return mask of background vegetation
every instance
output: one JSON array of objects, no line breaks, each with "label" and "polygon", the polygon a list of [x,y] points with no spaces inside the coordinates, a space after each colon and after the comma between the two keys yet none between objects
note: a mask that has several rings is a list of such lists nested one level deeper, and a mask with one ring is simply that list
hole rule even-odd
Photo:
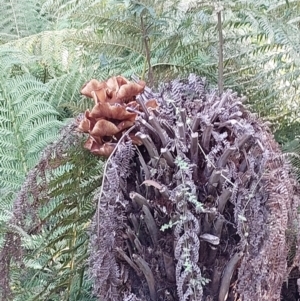
[{"label": "background vegetation", "polygon": [[[220,48],[218,13],[222,15],[224,86],[247,96],[249,105],[264,119],[269,122],[277,140],[286,151],[300,153],[300,98],[299,81],[300,59],[300,2],[295,0],[275,1],[240,0],[206,1],[149,1],[113,0],[109,1],[37,0],[0,0],[2,16],[0,23],[0,240],[1,247],[7,243],[6,231],[11,230],[8,221],[15,217],[14,202],[30,170],[37,164],[43,149],[59,137],[59,130],[87,107],[87,100],[79,95],[80,87],[91,78],[104,79],[112,75],[121,74],[128,77],[135,74],[146,80],[150,86],[157,86],[162,82],[194,72],[205,77],[212,88],[217,86]],[[22,236],[21,244],[26,252],[25,260],[19,261],[17,257],[0,259],[11,265],[9,284],[15,300],[93,300],[90,290],[91,284],[87,275],[86,260],[88,256],[88,226],[94,212],[93,193],[100,186],[101,180],[102,161],[91,157],[79,147],[70,144],[64,152],[58,169],[46,175],[47,189],[44,196],[40,196],[37,203],[33,196],[28,196],[29,203],[39,208],[37,217],[29,218],[13,230]],[[32,229],[34,220],[37,228]]]}]

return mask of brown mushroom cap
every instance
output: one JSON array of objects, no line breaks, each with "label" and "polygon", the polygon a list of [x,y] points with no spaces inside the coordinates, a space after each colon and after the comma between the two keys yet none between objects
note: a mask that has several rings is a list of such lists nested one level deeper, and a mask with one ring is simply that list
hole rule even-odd
[{"label": "brown mushroom cap", "polygon": [[[122,132],[134,125],[135,120],[139,110],[141,110],[140,106],[136,101],[136,96],[144,91],[145,85],[145,81],[131,82],[124,77],[120,76],[110,77],[107,81],[100,81],[93,79],[86,83],[81,89],[81,94],[87,97],[94,99],[95,104],[91,111],[86,110],[84,118],[79,123],[77,130],[91,134],[83,146],[94,154],[108,157],[112,152],[116,144],[110,141],[117,142],[122,136]],[[156,109],[159,105],[154,98],[144,103],[148,109]],[[128,134],[134,144],[141,145],[143,142],[132,133]],[[131,112],[125,108],[131,109]]]},{"label": "brown mushroom cap", "polygon": [[91,92],[94,91],[103,89],[107,87],[106,82],[99,82],[98,80],[94,79],[91,80],[83,85],[80,92],[83,95],[87,97],[92,98],[92,96]]}]

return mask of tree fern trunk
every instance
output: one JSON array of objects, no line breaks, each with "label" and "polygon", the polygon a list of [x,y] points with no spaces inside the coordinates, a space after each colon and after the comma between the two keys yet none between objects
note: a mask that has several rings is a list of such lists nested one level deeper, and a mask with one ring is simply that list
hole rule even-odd
[{"label": "tree fern trunk", "polygon": [[299,252],[290,252],[292,244],[299,241],[297,209],[299,202],[296,182],[290,173],[290,168],[269,130],[256,116],[248,111],[243,104],[244,99],[231,91],[226,91],[219,98],[218,93],[206,91],[204,81],[191,74],[187,80],[176,80],[164,86],[158,95],[147,88],[136,100],[140,103],[156,97],[159,108],[145,112],[136,119],[134,132],[143,142],[143,146],[133,146],[130,137],[122,137],[113,155],[109,158],[93,226],[91,253],[91,270],[95,284],[95,292],[101,300],[171,300],[175,301],[192,300],[280,300],[281,288],[293,267],[299,265]]}]

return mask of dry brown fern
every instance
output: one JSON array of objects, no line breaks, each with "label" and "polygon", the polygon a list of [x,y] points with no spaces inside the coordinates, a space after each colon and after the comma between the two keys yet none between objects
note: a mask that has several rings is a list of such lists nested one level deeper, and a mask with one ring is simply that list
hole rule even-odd
[{"label": "dry brown fern", "polygon": [[[134,146],[127,131],[118,141],[108,161],[102,189],[98,196],[98,208],[94,219],[91,237],[91,274],[94,280],[95,293],[99,296],[99,300],[220,300],[267,300],[280,300],[281,289],[291,270],[299,265],[299,250],[295,249],[291,257],[290,251],[294,243],[299,241],[298,216],[299,196],[298,187],[290,168],[268,128],[255,115],[250,113],[243,104],[244,99],[231,91],[224,92],[220,97],[214,92],[206,92],[203,80],[194,75],[185,80],[177,80],[163,86],[157,95],[148,88],[136,96],[142,112],[135,117],[134,130],[136,137],[143,142],[143,146]],[[150,111],[142,104],[151,99],[156,99],[160,107]],[[288,238],[286,232],[293,233]]]}]

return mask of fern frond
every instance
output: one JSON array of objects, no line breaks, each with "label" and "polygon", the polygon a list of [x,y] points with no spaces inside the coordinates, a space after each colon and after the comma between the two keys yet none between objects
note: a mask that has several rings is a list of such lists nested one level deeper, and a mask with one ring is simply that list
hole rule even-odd
[{"label": "fern frond", "polygon": [[[17,273],[18,266],[13,263],[11,267],[11,284],[14,289],[15,300],[25,301],[32,300],[70,300],[74,298],[78,300],[94,300],[90,293],[91,283],[87,278],[86,265],[88,242],[87,228],[90,224],[90,220],[95,210],[93,199],[93,194],[101,182],[101,172],[103,168],[103,162],[84,151],[79,143],[73,146],[74,140],[79,141],[72,131],[73,138],[64,136],[52,145],[49,150],[46,148],[38,165],[32,170],[35,176],[29,175],[22,189],[27,189],[26,195],[20,195],[17,199],[22,198],[23,206],[18,200],[14,205],[14,212],[25,211],[31,212],[27,215],[25,213],[19,222],[23,224],[23,228],[18,228],[14,233],[20,236],[24,253],[22,273]],[[43,192],[35,187],[47,187],[47,193]],[[16,227],[11,219],[9,223],[12,230]],[[39,193],[37,205],[30,198],[36,198]]]},{"label": "fern frond", "polygon": [[6,13],[2,15],[0,23],[0,43],[6,42],[11,40],[15,40],[29,35],[34,34],[44,29],[48,21],[42,17],[38,12],[39,8],[39,2],[34,0],[23,1],[3,0],[1,3],[1,11]]},{"label": "fern frond", "polygon": [[[71,110],[73,116],[77,115],[88,107],[88,102],[89,104],[91,100],[83,99],[78,92],[83,85],[86,81],[86,77],[83,73],[76,71],[71,72],[50,80],[47,84],[48,92],[46,96],[50,104],[59,110],[62,116],[70,117],[66,111],[66,109]],[[92,72],[89,73],[92,75]]]},{"label": "fern frond", "polygon": [[[36,275],[35,278],[38,279],[37,272],[46,281],[43,283],[39,283],[40,288],[38,293],[34,292],[35,298],[39,299],[56,298],[64,298],[67,300],[73,296],[77,296],[78,300],[93,299],[89,292],[90,288],[83,289],[82,285],[86,285],[90,282],[85,279],[84,284],[82,277],[86,278],[85,263],[88,241],[86,230],[94,210],[92,199],[92,193],[94,189],[98,187],[99,179],[99,167],[101,171],[102,163],[89,156],[81,157],[87,153],[78,150],[71,154],[65,165],[63,165],[56,170],[49,187],[49,191],[52,198],[50,202],[41,208],[40,217],[51,226],[45,226],[42,234],[43,242],[39,248],[35,249],[35,253],[27,254],[31,264],[27,266],[29,270],[35,270]],[[51,254],[43,264],[44,267],[49,266],[54,259],[62,264],[56,266],[56,270],[52,269],[48,273],[51,277],[45,279],[43,269],[37,269],[32,267],[39,261],[39,258],[47,258],[47,254]],[[63,295],[54,290],[55,286],[64,289]],[[83,187],[78,191],[74,192],[78,186]],[[78,160],[80,160],[82,165],[78,165]],[[72,161],[77,164],[75,166]],[[91,176],[95,173],[95,177]],[[83,185],[79,184],[83,181]]]},{"label": "fern frond", "polygon": [[45,14],[51,16],[51,18],[55,20],[58,25],[64,22],[61,22],[71,17],[73,14],[78,12],[79,11],[83,11],[96,4],[100,2],[96,0],[93,1],[87,0],[76,1],[72,0],[45,0],[41,5],[41,14],[43,15]]},{"label": "fern frond", "polygon": [[[47,144],[54,140],[61,123],[57,121],[58,114],[56,110],[45,101],[46,86],[27,73],[23,71],[24,65],[20,64],[21,60],[18,52],[4,50],[0,52],[0,76],[1,80],[0,87],[0,102],[1,106],[0,113],[0,131],[2,134],[0,140],[1,149],[0,154],[0,182],[2,187],[15,192],[22,183],[27,172],[36,164],[39,153]],[[16,68],[24,74],[10,77]]]},{"label": "fern frond", "polygon": [[12,47],[16,49],[20,49],[23,53],[27,53],[35,58],[37,64],[33,68],[46,69],[48,73],[46,79],[44,74],[40,78],[44,83],[50,78],[56,77],[71,71],[75,64],[79,63],[79,59],[82,55],[79,49],[75,47],[71,40],[76,32],[76,29],[65,29],[61,30],[45,31],[35,34],[7,43],[6,42],[6,47]]}]

